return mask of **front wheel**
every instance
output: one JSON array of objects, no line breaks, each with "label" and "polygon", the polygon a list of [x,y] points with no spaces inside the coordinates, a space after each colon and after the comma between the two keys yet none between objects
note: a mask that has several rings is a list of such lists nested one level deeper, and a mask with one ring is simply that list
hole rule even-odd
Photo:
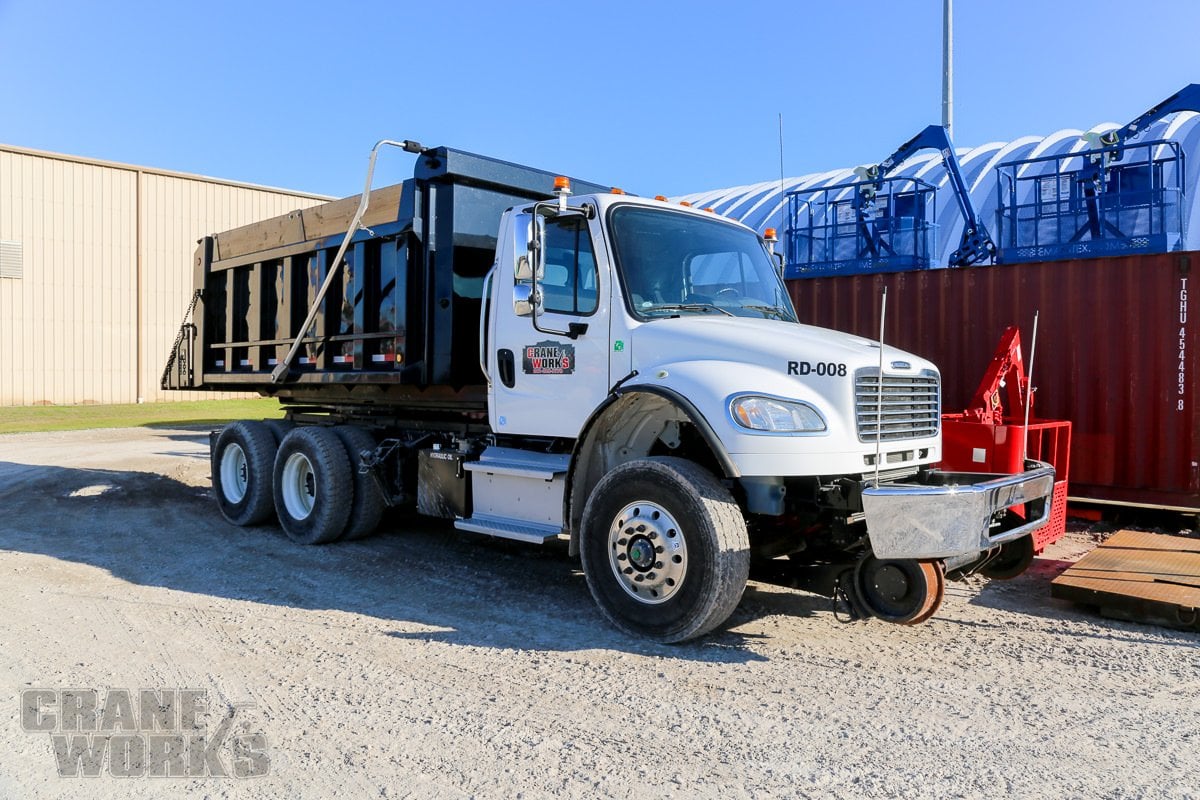
[{"label": "front wheel", "polygon": [[1033,534],[1027,534],[1015,540],[1002,544],[999,553],[979,570],[987,577],[998,580],[1011,580],[1021,575],[1031,566],[1034,556]]},{"label": "front wheel", "polygon": [[705,469],[681,458],[657,457],[631,461],[614,468],[596,485],[584,509],[580,552],[589,589],[605,617],[625,632],[666,643],[682,642],[708,632],[728,619],[740,600],[748,579],[750,560],[749,539],[745,521],[729,490]]}]

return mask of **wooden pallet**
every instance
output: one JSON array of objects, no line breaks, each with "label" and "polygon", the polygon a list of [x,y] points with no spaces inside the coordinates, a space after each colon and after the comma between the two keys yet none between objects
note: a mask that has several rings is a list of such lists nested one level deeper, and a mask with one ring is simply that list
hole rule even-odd
[{"label": "wooden pallet", "polygon": [[1200,630],[1200,540],[1176,536],[1120,530],[1052,582],[1051,596],[1098,608],[1103,616],[1189,630]]}]

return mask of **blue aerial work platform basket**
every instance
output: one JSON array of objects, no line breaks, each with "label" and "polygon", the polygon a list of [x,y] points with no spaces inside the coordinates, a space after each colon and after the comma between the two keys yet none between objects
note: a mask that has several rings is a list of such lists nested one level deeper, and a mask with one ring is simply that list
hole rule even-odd
[{"label": "blue aerial work platform basket", "polygon": [[785,278],[797,278],[919,270],[930,268],[936,247],[935,186],[915,178],[897,177],[843,184],[819,189],[793,191],[787,194],[787,229]]},{"label": "blue aerial work platform basket", "polygon": [[1125,145],[1112,158],[1113,150],[1104,148],[1004,163],[998,166],[998,262],[1013,263],[1138,253],[1165,252],[1181,249],[1184,241],[1184,155],[1178,142],[1165,139]]}]

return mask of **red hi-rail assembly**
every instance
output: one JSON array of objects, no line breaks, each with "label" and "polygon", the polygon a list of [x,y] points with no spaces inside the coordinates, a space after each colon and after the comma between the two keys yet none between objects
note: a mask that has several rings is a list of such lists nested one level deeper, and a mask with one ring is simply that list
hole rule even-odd
[{"label": "red hi-rail assembly", "polygon": [[[1038,554],[1065,534],[1071,426],[1069,421],[1035,419],[1032,415],[1032,395],[1021,352],[1019,328],[1011,325],[1005,329],[991,362],[967,409],[963,413],[943,414],[943,459],[940,466],[949,471],[986,472],[1014,474],[1023,470],[1023,456],[1053,465],[1056,475],[1050,518],[1046,525],[1033,533],[1033,553]],[[1025,405],[1027,400],[1031,408],[1028,426],[1025,423]],[[1001,395],[1006,395],[1007,411]],[[1027,454],[1024,448],[1028,436]]]}]

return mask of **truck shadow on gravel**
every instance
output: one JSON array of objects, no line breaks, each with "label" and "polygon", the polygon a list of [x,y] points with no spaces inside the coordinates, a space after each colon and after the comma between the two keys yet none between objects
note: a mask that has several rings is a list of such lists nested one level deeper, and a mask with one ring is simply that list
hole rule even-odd
[{"label": "truck shadow on gravel", "polygon": [[[595,608],[577,561],[568,557],[566,546],[537,546],[473,537],[436,521],[386,516],[380,533],[363,541],[308,547],[291,542],[276,525],[240,529],[223,521],[207,489],[154,473],[31,466],[0,461],[0,549],[35,554],[103,569],[122,582],[302,610],[338,610],[396,624],[392,637],[515,650],[571,651],[601,649],[707,662],[739,663],[767,660],[747,647],[751,637],[725,629],[684,645],[658,645],[626,636],[610,627]],[[766,614],[805,614],[804,598],[752,587],[727,628]],[[438,629],[413,632],[405,624]]]},{"label": "truck shadow on gravel", "polygon": [[[149,429],[162,432],[157,435],[159,439],[177,442],[183,445],[192,445],[192,447],[186,447],[175,450],[169,450],[159,451],[161,455],[194,460],[209,461],[208,449],[210,440],[209,431],[206,427],[202,432],[188,433],[181,431],[179,425],[164,425],[154,424],[145,426]],[[204,449],[198,450],[196,446]]]}]

